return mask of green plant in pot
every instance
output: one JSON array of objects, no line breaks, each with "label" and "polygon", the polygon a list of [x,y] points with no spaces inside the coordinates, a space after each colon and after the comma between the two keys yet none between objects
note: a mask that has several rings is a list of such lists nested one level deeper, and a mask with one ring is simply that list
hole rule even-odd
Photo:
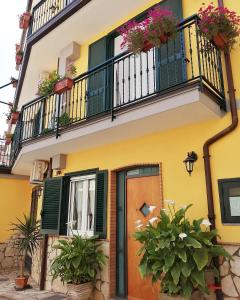
[{"label": "green plant in pot", "polygon": [[59,74],[55,71],[54,71],[50,73],[48,78],[44,79],[39,81],[38,86],[38,95],[42,96],[46,96],[54,92],[54,87],[56,83],[60,78]]},{"label": "green plant in pot", "polygon": [[105,264],[107,258],[101,249],[101,243],[97,241],[97,237],[86,238],[76,235],[74,235],[71,239],[67,240],[59,240],[57,245],[53,247],[61,252],[54,260],[51,266],[51,272],[53,276],[53,280],[59,277],[65,284],[67,282],[68,292],[70,299],[83,300],[88,300],[93,289],[93,285],[96,278],[97,272],[101,271],[102,268]]},{"label": "green plant in pot", "polygon": [[69,117],[68,113],[64,112],[59,118],[59,124],[60,126],[64,126],[69,125],[72,121],[73,120]]},{"label": "green plant in pot", "polygon": [[40,237],[39,231],[40,227],[38,222],[35,222],[32,218],[25,215],[24,216],[23,221],[17,218],[18,223],[14,223],[10,224],[12,225],[11,231],[12,230],[16,233],[18,237],[16,241],[16,245],[19,251],[20,259],[20,272],[19,276],[15,278],[15,284],[17,289],[24,289],[27,285],[28,280],[28,276],[25,273],[24,265],[25,263],[25,259],[28,252],[29,252],[32,256],[39,245]]},{"label": "green plant in pot", "polygon": [[187,218],[186,214],[191,205],[182,208],[178,210],[175,209],[174,201],[169,200],[168,205],[168,209],[161,209],[159,217],[152,218],[146,227],[142,226],[135,234],[136,240],[140,242],[142,247],[139,252],[141,258],[139,268],[140,272],[143,277],[151,277],[154,284],[160,281],[161,299],[201,299],[201,293],[209,293],[208,284],[206,280],[206,272],[212,270],[217,277],[217,270],[213,264],[213,258],[221,256],[231,259],[231,257],[222,246],[213,244],[217,236],[217,230],[209,230],[210,222],[207,220],[199,219],[192,222]]},{"label": "green plant in pot", "polygon": [[217,46],[220,50],[225,50],[234,46],[237,42],[240,32],[240,16],[238,16],[236,12],[232,11],[225,7],[215,7],[212,3],[206,7],[201,7],[198,13],[200,18],[199,27],[202,33]]}]

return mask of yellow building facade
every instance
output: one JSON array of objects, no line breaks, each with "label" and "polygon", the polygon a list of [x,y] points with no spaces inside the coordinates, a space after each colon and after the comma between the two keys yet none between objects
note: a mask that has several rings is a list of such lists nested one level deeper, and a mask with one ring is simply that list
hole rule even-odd
[{"label": "yellow building facade", "polygon": [[[203,145],[211,137],[231,124],[231,116],[229,105],[228,84],[224,54],[217,52],[215,48],[206,55],[204,51],[208,49],[204,39],[199,39],[194,17],[185,23],[183,22],[197,13],[203,1],[182,0],[178,2],[182,9],[179,13],[182,17],[181,50],[164,59],[159,55],[159,66],[174,64],[172,71],[162,69],[160,77],[168,76],[168,82],[177,81],[167,90],[162,90],[154,99],[147,90],[155,89],[156,79],[149,69],[157,69],[157,63],[150,63],[150,58],[145,65],[141,60],[148,56],[155,61],[157,53],[134,59],[135,64],[143,66],[140,71],[130,71],[134,68],[127,54],[124,59],[130,64],[123,63],[116,30],[127,21],[140,15],[154,5],[163,2],[171,6],[175,0],[157,1],[133,1],[129,9],[123,8],[118,2],[116,11],[113,4],[98,6],[96,0],[92,0],[53,28],[48,23],[40,25],[48,32],[44,36],[36,29],[41,19],[38,14],[31,28],[32,32],[26,42],[26,52],[21,71],[22,79],[18,88],[16,104],[22,112],[22,148],[12,168],[13,174],[30,175],[34,161],[48,161],[53,170],[52,179],[46,179],[43,199],[39,196],[37,215],[42,221],[42,234],[48,234],[48,253],[60,236],[71,236],[70,230],[65,225],[74,221],[76,232],[84,234],[102,233],[103,247],[109,258],[108,263],[101,279],[101,286],[92,299],[109,299],[116,296],[125,298],[130,297],[128,288],[131,284],[127,275],[131,266],[129,257],[134,251],[127,246],[131,244],[129,237],[132,229],[128,227],[140,218],[144,218],[144,207],[151,205],[161,208],[167,207],[164,200],[173,199],[176,203],[176,209],[182,205],[193,204],[189,212],[190,219],[209,217],[203,154]],[[240,215],[238,154],[240,150],[240,130],[239,126],[233,131],[210,146],[213,197],[216,223],[216,227],[221,237],[218,242],[224,245],[239,261],[240,236],[239,221]],[[78,75],[72,92],[63,96],[45,96],[31,102],[37,89],[37,81],[32,79],[58,68],[58,72],[63,74],[69,59],[76,66]],[[239,276],[230,265],[227,274],[222,274],[223,292],[225,298],[239,299],[240,287],[235,282]],[[90,54],[96,42],[107,36],[114,39],[113,57],[106,57],[105,62],[98,62],[98,54]],[[239,62],[240,49],[237,44],[231,51],[231,59],[237,106],[239,110],[240,91]],[[51,224],[52,212],[48,212],[48,204],[55,200],[50,191],[54,184],[58,185],[59,196],[57,224]],[[95,115],[88,104],[100,99],[101,92],[111,104],[103,114]],[[45,288],[66,292],[66,287],[58,283],[52,284],[49,272],[52,261],[48,260],[45,275]],[[24,205],[20,208],[24,211],[29,204],[30,189],[28,183],[19,182],[15,184],[17,193],[21,187]],[[192,150],[196,153],[198,158],[195,162],[191,176],[187,173],[183,161]],[[113,80],[113,93],[109,96],[105,85],[102,89],[98,76],[103,73]],[[142,90],[139,97],[146,101],[130,106],[133,87]],[[33,277],[40,285],[40,259],[35,259],[32,266]],[[240,14],[240,4],[236,1],[224,0],[224,5]],[[40,50],[46,48],[55,39],[55,50],[50,49],[45,63]],[[68,123],[61,124],[54,118],[67,112],[71,119]],[[175,74],[181,66],[176,64],[184,57],[184,75]],[[77,206],[85,196],[89,203],[89,208]],[[82,212],[81,224],[76,225],[75,215]],[[17,217],[20,212],[18,203],[12,202]],[[84,31],[81,27],[81,19],[89,22]],[[224,90],[225,100],[221,98],[221,82],[224,82]],[[73,9],[76,1],[69,1],[68,7]],[[112,21],[106,20],[108,6]],[[5,231],[1,237],[2,242],[9,236]],[[206,76],[207,80],[199,83],[197,79]],[[219,2],[207,0],[205,4],[213,3],[217,6]],[[226,277],[230,278],[231,289],[226,283]],[[129,92],[129,104],[124,102]],[[61,18],[61,11],[53,19]],[[6,187],[5,182],[0,179],[0,183]],[[66,35],[69,28],[73,31]],[[96,14],[97,9],[102,17]],[[84,208],[88,213],[83,214]],[[14,198],[15,194],[8,197]],[[74,19],[78,13],[78,19]],[[93,226],[99,226],[98,230]],[[112,109],[115,104],[116,110]]]}]

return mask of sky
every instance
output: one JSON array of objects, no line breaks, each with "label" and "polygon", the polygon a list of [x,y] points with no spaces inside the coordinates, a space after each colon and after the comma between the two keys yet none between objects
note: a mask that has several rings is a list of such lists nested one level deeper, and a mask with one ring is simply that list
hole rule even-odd
[{"label": "sky", "polygon": [[[10,81],[10,77],[12,76],[16,78],[18,77],[18,73],[15,68],[15,44],[20,42],[22,30],[19,29],[19,15],[25,11],[27,3],[27,0],[8,0],[3,2],[0,11],[0,86],[4,85]],[[13,102],[14,98],[15,90],[11,85],[6,88],[0,89],[0,101],[9,102]],[[4,113],[8,112],[8,106],[0,103],[0,136],[3,136],[4,132],[7,128],[6,119]]]}]

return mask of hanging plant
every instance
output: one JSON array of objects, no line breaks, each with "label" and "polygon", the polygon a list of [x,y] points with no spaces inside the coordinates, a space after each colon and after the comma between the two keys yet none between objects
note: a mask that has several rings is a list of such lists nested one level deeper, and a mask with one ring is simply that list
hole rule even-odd
[{"label": "hanging plant", "polygon": [[19,21],[19,25],[20,29],[27,29],[29,26],[31,18],[31,13],[29,12],[25,12],[20,16]]},{"label": "hanging plant", "polygon": [[169,39],[173,39],[176,37],[177,29],[177,20],[173,15],[172,11],[168,10],[164,10],[157,6],[157,7],[149,11],[147,17],[144,21],[138,23],[134,21],[129,22],[119,29],[119,33],[123,36],[123,43],[121,44],[121,48],[127,47],[129,51],[130,51],[136,54],[142,51],[145,52],[149,51],[153,47],[159,47],[163,44],[167,43]]},{"label": "hanging plant", "polygon": [[201,7],[198,13],[201,19],[199,22],[199,27],[202,33],[218,47],[222,50],[224,50],[228,48],[232,48],[237,41],[237,39],[240,33],[240,17],[234,11],[230,11],[228,8],[222,7],[215,7],[212,3],[207,7]]},{"label": "hanging plant", "polygon": [[17,122],[19,118],[20,112],[15,109],[17,108],[12,108],[11,111],[11,115],[10,122],[12,125],[17,123]]},{"label": "hanging plant", "polygon": [[167,43],[169,39],[173,39],[176,37],[177,31],[177,19],[173,16],[173,12],[169,10],[163,9],[165,10],[158,8],[160,7],[157,7],[151,10],[150,10],[148,14],[148,19],[144,22],[146,22],[146,31],[147,39],[156,47],[160,47],[162,43],[163,44]]},{"label": "hanging plant", "polygon": [[6,145],[10,145],[12,141],[13,135],[12,133],[5,133],[5,143]]},{"label": "hanging plant", "polygon": [[11,81],[13,87],[16,88],[18,83],[18,80],[14,77],[10,77],[10,81]]},{"label": "hanging plant", "polygon": [[22,62],[24,52],[20,50],[19,49],[16,53],[16,57],[15,58],[17,66],[18,64],[19,66]]}]

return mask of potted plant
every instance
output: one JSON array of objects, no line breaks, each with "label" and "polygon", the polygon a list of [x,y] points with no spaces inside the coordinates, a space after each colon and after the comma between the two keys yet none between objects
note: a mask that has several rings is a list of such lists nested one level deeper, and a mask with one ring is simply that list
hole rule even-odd
[{"label": "potted plant", "polygon": [[68,65],[67,68],[65,76],[55,83],[54,88],[55,93],[60,94],[64,93],[66,91],[71,90],[71,87],[72,89],[74,83],[73,79],[77,72],[76,71],[76,66],[72,63]]},{"label": "potted plant", "polygon": [[10,77],[10,81],[11,81],[13,87],[16,88],[18,83],[18,80],[16,78],[12,77]]},{"label": "potted plant", "polygon": [[16,58],[15,56],[16,62],[16,64],[19,65],[21,64],[24,52],[22,50],[18,50],[16,53]]},{"label": "potted plant", "polygon": [[64,283],[67,283],[68,292],[70,299],[75,300],[88,300],[90,296],[93,289],[93,284],[96,278],[97,272],[99,272],[105,264],[107,258],[104,254],[102,250],[98,249],[102,244],[98,242],[96,237],[86,238],[76,235],[74,235],[71,239],[67,240],[59,240],[57,245],[54,246],[54,249],[60,250],[60,254],[53,260],[51,267],[51,272],[55,280],[58,276]]},{"label": "potted plant", "polygon": [[21,48],[20,44],[16,43],[18,44],[15,44],[15,51],[18,52]]},{"label": "potted plant", "polygon": [[151,44],[152,43],[154,47],[160,47],[162,43],[163,44],[167,43],[169,39],[173,39],[176,37],[177,31],[177,21],[175,17],[173,16],[173,12],[169,10],[157,7],[151,10],[150,10],[148,14],[148,19],[144,22],[147,22],[147,38]]},{"label": "potted plant", "polygon": [[167,43],[168,40],[175,38],[177,31],[177,21],[172,12],[171,11],[162,9],[158,6],[148,12],[147,18],[143,21],[139,23],[135,21],[128,22],[124,26],[119,29],[119,33],[123,36],[123,42],[121,45],[122,48],[127,47],[129,51],[130,51],[136,54],[142,51],[145,52],[149,51],[153,47],[159,47],[163,44]]},{"label": "potted plant", "polygon": [[49,75],[49,77],[39,81],[38,84],[38,95],[42,96],[46,96],[54,92],[54,86],[56,82],[60,79],[60,77],[56,71],[52,71]]},{"label": "potted plant", "polygon": [[123,41],[121,45],[121,48],[127,47],[129,51],[134,53],[135,54],[136,54],[142,51],[146,52],[152,48],[153,46],[146,38],[146,36],[144,24],[140,23],[138,23],[135,21],[130,21],[123,26],[119,29],[119,33],[122,35]]},{"label": "potted plant", "polygon": [[27,286],[28,278],[24,271],[24,266],[26,255],[28,252],[32,255],[33,255],[39,244],[40,239],[39,228],[40,227],[38,222],[34,222],[34,221],[31,217],[27,217],[25,214],[24,217],[23,221],[22,221],[17,218],[18,223],[12,223],[12,227],[11,230],[15,231],[18,235],[18,237],[16,241],[16,246],[18,247],[20,258],[20,272],[19,276],[15,278],[15,284],[17,289],[23,289]]},{"label": "potted plant", "polygon": [[149,220],[148,226],[138,226],[139,230],[135,234],[136,240],[140,242],[142,246],[139,253],[141,257],[139,268],[140,272],[143,277],[148,276],[152,277],[152,282],[156,283],[161,280],[161,299],[176,299],[180,300],[189,299],[194,296],[194,292],[199,292],[208,293],[208,288],[205,276],[207,270],[211,269],[216,273],[217,271],[213,264],[213,257],[223,256],[231,260],[231,256],[226,252],[222,246],[212,243],[217,236],[217,231],[208,229],[211,224],[208,220],[199,219],[192,222],[187,218],[186,213],[191,205],[182,208],[176,211],[174,201],[170,200],[168,203],[168,210],[163,208],[160,212],[160,217],[154,217]]},{"label": "potted plant", "polygon": [[6,140],[5,144],[7,145],[10,145],[12,141],[13,135],[12,133],[5,133],[5,142]]},{"label": "potted plant", "polygon": [[19,118],[20,113],[19,110],[18,112],[16,108],[12,108],[11,111],[10,123],[13,125],[14,124],[16,124]]},{"label": "potted plant", "polygon": [[219,49],[224,50],[232,47],[237,42],[237,38],[240,32],[240,16],[237,16],[236,12],[231,11],[227,8],[223,7],[216,7],[212,4],[208,5],[210,6],[200,8],[199,13],[198,12],[200,19],[199,23],[199,27],[202,33],[218,47]]},{"label": "potted plant", "polygon": [[27,29],[29,26],[31,18],[31,13],[29,12],[25,12],[20,16],[19,21],[19,25],[20,29]]},{"label": "potted plant", "polygon": [[60,126],[64,126],[69,125],[72,121],[73,120],[69,117],[68,113],[64,112],[59,118],[59,124]]}]

